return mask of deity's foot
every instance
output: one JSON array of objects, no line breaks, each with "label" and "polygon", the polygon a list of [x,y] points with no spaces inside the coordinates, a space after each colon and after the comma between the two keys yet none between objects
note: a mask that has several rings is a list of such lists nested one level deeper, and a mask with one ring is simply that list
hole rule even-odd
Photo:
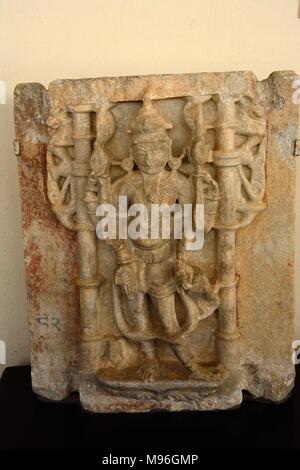
[{"label": "deity's foot", "polygon": [[226,372],[224,368],[218,365],[219,366],[205,366],[201,365],[194,360],[193,360],[189,363],[188,367],[190,371],[190,378],[195,380],[216,381],[220,380],[225,377]]},{"label": "deity's foot", "polygon": [[145,362],[138,368],[137,375],[138,379],[145,382],[153,382],[157,380],[159,373],[159,368],[158,361],[155,359],[145,359]]}]

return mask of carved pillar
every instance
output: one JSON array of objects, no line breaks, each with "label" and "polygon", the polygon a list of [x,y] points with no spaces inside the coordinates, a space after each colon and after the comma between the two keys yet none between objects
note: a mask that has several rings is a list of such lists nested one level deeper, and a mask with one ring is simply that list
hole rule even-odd
[{"label": "carved pillar", "polygon": [[194,175],[195,185],[195,203],[204,204],[204,200],[203,183],[202,179],[203,169],[205,162],[205,148],[206,128],[204,127],[203,106],[204,101],[203,97],[198,97],[193,100],[196,105],[195,134],[192,149],[192,159],[194,166],[195,171]]},{"label": "carved pillar", "polygon": [[76,213],[76,223],[78,235],[78,261],[80,278],[78,282],[80,289],[81,333],[81,371],[86,374],[93,373],[97,365],[98,342],[97,307],[98,288],[100,284],[98,274],[98,265],[97,246],[95,230],[89,219],[83,198],[86,182],[91,170],[90,163],[90,159],[92,151],[92,141],[94,138],[91,131],[91,117],[90,110],[83,106],[76,106],[69,109],[73,114],[73,131],[72,138],[74,142],[75,154],[72,171],[72,183],[75,195]]},{"label": "carved pillar", "polygon": [[236,127],[235,102],[232,97],[220,96],[217,101],[217,149],[214,153],[214,164],[220,191],[220,198],[217,227],[218,233],[218,246],[217,250],[219,279],[221,284],[220,293],[219,318],[217,337],[217,349],[219,360],[224,367],[230,370],[236,368],[239,363],[239,338],[237,326],[236,295],[235,244],[236,213],[240,186],[236,168],[240,163],[240,158],[235,149],[235,131]]}]

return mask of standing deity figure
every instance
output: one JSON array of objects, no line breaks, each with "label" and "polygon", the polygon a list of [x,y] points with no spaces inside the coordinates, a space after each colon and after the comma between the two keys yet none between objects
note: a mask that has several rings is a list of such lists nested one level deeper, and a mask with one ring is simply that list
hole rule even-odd
[{"label": "standing deity figure", "polygon": [[[192,377],[201,378],[206,370],[196,362],[190,350],[187,335],[197,328],[200,319],[206,318],[218,308],[218,286],[210,281],[199,267],[197,271],[188,264],[185,238],[175,241],[171,216],[171,239],[163,239],[160,229],[158,237],[151,239],[151,205],[155,204],[161,207],[170,207],[175,204],[181,206],[195,201],[194,179],[177,171],[183,158],[172,156],[172,141],[168,132],[173,126],[161,113],[150,99],[145,99],[142,106],[130,125],[130,158],[126,160],[131,162],[127,174],[112,182],[109,177],[109,165],[103,147],[99,150],[96,143],[91,162],[93,170],[92,181],[98,180],[99,188],[98,202],[109,202],[117,206],[120,196],[126,196],[129,208],[134,204],[142,204],[147,208],[149,237],[108,240],[115,250],[117,265],[114,280],[114,313],[117,326],[124,337],[139,344],[141,353],[136,375],[139,380],[153,382],[159,378],[161,361],[158,352],[158,341],[168,344],[175,355]],[[211,198],[211,187],[216,194],[219,189],[208,173],[203,176],[204,196],[207,187]],[[178,301],[175,296],[179,295],[184,319],[178,320]],[[124,314],[124,300],[127,305],[127,314]]]}]

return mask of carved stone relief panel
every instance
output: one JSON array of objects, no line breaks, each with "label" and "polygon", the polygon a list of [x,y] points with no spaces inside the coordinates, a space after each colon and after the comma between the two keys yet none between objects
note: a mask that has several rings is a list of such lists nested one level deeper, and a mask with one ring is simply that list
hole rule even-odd
[{"label": "carved stone relief panel", "polygon": [[[292,100],[294,72],[277,72],[261,83],[249,72],[148,76],[55,81],[46,89],[37,84],[18,85],[15,92],[16,137],[20,147],[18,158],[23,218],[28,308],[31,334],[33,387],[37,394],[59,401],[77,390],[84,408],[94,411],[129,411],[199,409],[225,409],[241,404],[243,389],[256,397],[279,401],[285,398],[293,387],[294,375],[291,346],[293,338],[294,289],[294,196],[295,174],[294,144],[297,137],[298,109]],[[197,223],[203,214],[202,242],[195,246]],[[99,235],[112,213],[116,218],[105,237]],[[172,225],[166,238],[161,230],[166,212]],[[186,230],[185,220],[185,208],[191,208],[190,230]],[[133,226],[136,236],[128,236]]]}]

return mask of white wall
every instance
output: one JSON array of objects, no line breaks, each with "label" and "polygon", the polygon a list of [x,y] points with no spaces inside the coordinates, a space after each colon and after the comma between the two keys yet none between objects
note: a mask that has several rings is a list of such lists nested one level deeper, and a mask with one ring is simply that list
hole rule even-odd
[{"label": "white wall", "polygon": [[[29,363],[29,349],[27,329],[21,225],[16,162],[12,147],[14,135],[13,114],[13,89],[18,82],[39,82],[47,86],[50,81],[59,78],[78,78],[158,73],[207,72],[231,70],[253,70],[261,80],[274,70],[293,69],[300,73],[300,23],[297,0],[0,0],[0,79],[4,80],[7,88],[7,105],[0,105],[0,279],[0,338],[7,343],[7,366]],[[300,216],[297,220],[297,286],[300,280]],[[297,328],[296,335],[300,340],[300,287],[297,291]],[[300,213],[300,189],[298,189],[297,209]],[[300,166],[298,162],[298,188],[300,187]]]}]

